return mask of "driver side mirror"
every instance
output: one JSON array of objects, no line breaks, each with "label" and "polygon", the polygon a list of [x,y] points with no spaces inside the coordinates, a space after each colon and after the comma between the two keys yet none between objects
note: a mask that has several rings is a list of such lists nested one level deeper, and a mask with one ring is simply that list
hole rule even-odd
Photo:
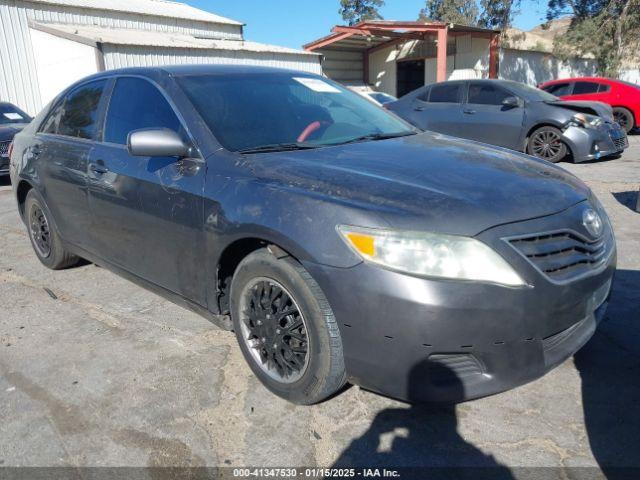
[{"label": "driver side mirror", "polygon": [[132,156],[155,157],[172,157],[183,158],[192,156],[192,148],[186,144],[179,134],[174,131],[167,129],[141,129],[129,133],[127,141],[127,147],[129,152]]},{"label": "driver side mirror", "polygon": [[515,96],[510,96],[506,98],[502,101],[502,105],[507,108],[517,108],[521,106],[520,104],[520,100]]}]

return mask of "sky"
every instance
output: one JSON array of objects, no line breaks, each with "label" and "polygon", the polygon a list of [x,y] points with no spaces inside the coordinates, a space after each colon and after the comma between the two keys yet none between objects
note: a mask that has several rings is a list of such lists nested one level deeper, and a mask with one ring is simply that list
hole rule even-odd
[{"label": "sky", "polygon": [[[299,48],[304,44],[329,34],[332,27],[337,24],[344,24],[338,12],[339,0],[182,0],[190,5],[245,23],[245,36],[247,40],[295,48]],[[380,11],[386,20],[415,20],[424,4],[425,0],[386,0],[386,6]],[[545,14],[546,0],[522,0],[520,11],[514,22],[515,27],[528,30],[543,22]]]}]

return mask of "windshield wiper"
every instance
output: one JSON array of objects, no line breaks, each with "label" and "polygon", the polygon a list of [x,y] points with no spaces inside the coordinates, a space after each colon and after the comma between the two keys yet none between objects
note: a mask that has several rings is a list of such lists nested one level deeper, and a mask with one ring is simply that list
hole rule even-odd
[{"label": "windshield wiper", "polygon": [[313,149],[318,147],[315,145],[302,143],[300,142],[293,143],[283,143],[269,144],[255,147],[251,147],[244,149],[239,150],[238,153],[249,154],[255,153],[276,152],[287,151],[302,150]]},{"label": "windshield wiper", "polygon": [[391,133],[379,133],[364,135],[354,138],[345,142],[339,144],[347,144],[360,142],[367,141],[375,141],[396,138],[414,135],[418,133],[410,130],[405,132]]}]

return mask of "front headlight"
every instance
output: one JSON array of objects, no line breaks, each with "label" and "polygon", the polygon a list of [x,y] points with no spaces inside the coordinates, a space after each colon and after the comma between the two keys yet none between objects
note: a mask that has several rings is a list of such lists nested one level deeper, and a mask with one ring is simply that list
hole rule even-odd
[{"label": "front headlight", "polygon": [[424,276],[452,279],[481,281],[511,286],[523,286],[525,282],[502,257],[484,243],[470,237],[422,232],[414,232],[383,230],[339,225],[338,230],[348,245],[365,260],[398,271]]},{"label": "front headlight", "polygon": [[586,114],[582,113],[579,113],[574,115],[570,121],[568,122],[567,126],[575,126],[585,128],[596,128],[604,123],[603,119],[599,116]]}]

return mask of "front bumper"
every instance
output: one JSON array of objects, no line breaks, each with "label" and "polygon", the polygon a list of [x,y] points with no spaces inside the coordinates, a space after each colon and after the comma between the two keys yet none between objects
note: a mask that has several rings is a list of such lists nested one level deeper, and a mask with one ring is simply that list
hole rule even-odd
[{"label": "front bumper", "polygon": [[[305,263],[306,267],[324,291],[340,325],[347,371],[350,381],[370,390],[412,402],[429,401],[457,402],[501,392],[540,377],[570,356],[588,341],[605,312],[616,261],[615,246],[603,266],[592,274],[564,284],[551,282],[516,253],[510,257],[506,245],[503,254],[531,286],[514,288],[475,282],[446,281],[413,277],[364,263],[345,269]],[[479,238],[491,244],[493,239],[507,237],[511,226],[502,226],[484,233]],[[545,231],[547,219],[539,219],[517,224],[523,231]]]},{"label": "front bumper", "polygon": [[619,125],[607,123],[596,129],[577,127],[573,126],[569,127],[564,130],[562,139],[567,144],[571,151],[575,162],[580,162],[598,159],[613,155],[621,154],[629,145],[625,131]]}]

